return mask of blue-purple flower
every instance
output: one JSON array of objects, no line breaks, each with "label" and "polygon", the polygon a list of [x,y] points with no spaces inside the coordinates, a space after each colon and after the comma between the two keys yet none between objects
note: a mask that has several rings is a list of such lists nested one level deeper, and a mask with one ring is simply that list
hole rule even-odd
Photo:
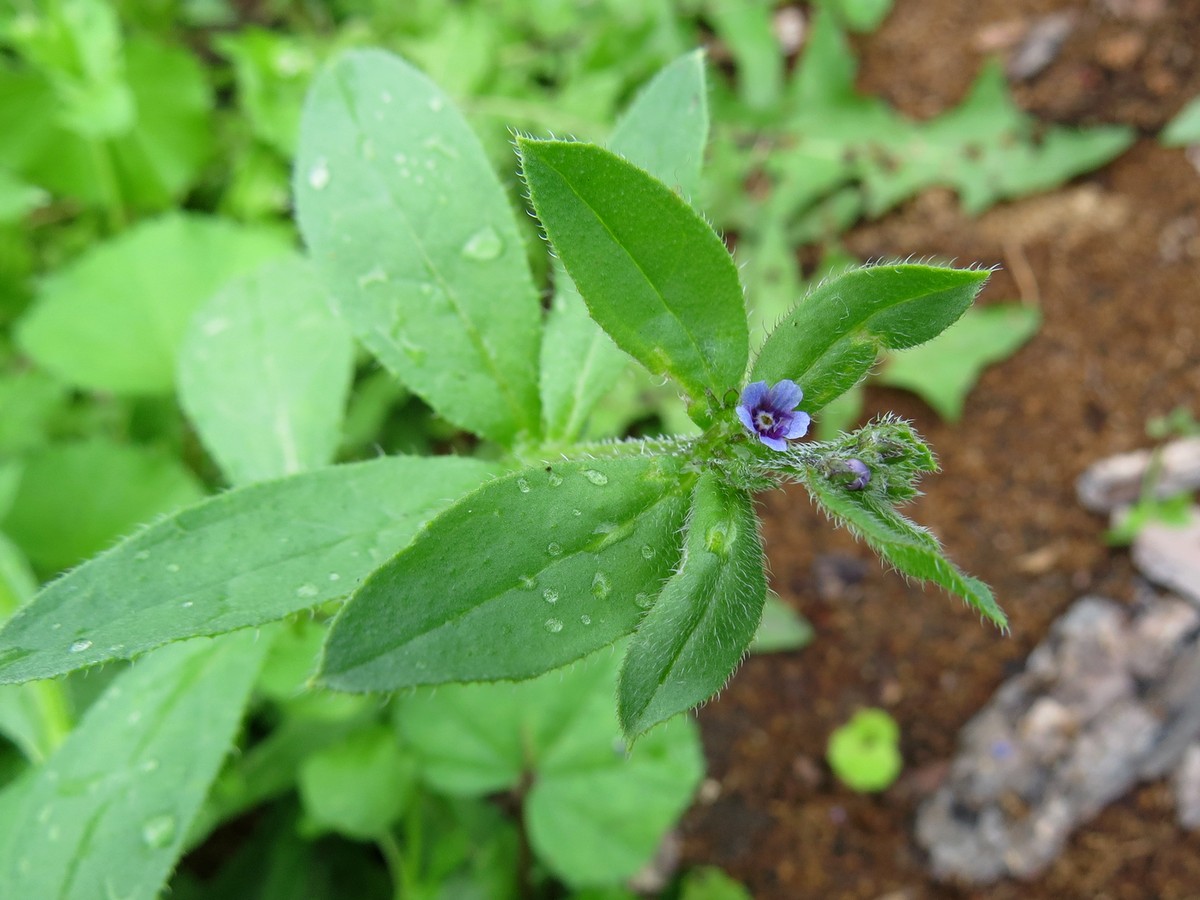
[{"label": "blue-purple flower", "polygon": [[736,411],[738,418],[751,434],[758,438],[764,445],[778,451],[786,450],[786,441],[806,435],[810,422],[810,415],[796,409],[803,397],[802,389],[791,380],[783,379],[768,389],[767,382],[761,381],[750,383],[742,391]]}]

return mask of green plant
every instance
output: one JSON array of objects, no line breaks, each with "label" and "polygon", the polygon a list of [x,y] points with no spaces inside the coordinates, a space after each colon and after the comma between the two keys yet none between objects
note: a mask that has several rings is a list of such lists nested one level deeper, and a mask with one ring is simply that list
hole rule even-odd
[{"label": "green plant", "polygon": [[845,724],[831,734],[827,749],[827,759],[836,776],[849,787],[859,792],[875,792],[887,789],[898,777],[903,764],[899,749],[900,732],[897,723],[886,711],[876,708],[861,709]]}]

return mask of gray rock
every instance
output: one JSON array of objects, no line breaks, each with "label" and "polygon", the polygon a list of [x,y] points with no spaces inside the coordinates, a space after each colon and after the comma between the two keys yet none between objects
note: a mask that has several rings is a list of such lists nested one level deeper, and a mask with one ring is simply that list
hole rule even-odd
[{"label": "gray rock", "polygon": [[[1077,496],[1082,505],[1093,512],[1108,513],[1135,502],[1140,496],[1147,473],[1153,463],[1155,451],[1143,450],[1110,457],[1089,467],[1076,481]],[[1200,489],[1200,437],[1179,439],[1160,448],[1154,490],[1155,495],[1161,499],[1184,492]]]},{"label": "gray rock", "polygon": [[1177,526],[1154,522],[1143,527],[1134,539],[1132,550],[1133,561],[1143,575],[1155,583],[1175,592],[1200,606],[1200,507],[1192,506],[1189,512],[1187,525]]},{"label": "gray rock", "polygon": [[1181,763],[1175,773],[1174,784],[1176,801],[1180,824],[1185,828],[1193,830],[1200,829],[1200,742],[1195,742],[1188,747]]}]

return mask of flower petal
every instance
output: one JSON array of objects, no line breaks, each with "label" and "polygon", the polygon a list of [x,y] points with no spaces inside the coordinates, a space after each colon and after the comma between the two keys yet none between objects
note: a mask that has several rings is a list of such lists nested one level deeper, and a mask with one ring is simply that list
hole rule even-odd
[{"label": "flower petal", "polygon": [[809,414],[801,411],[797,411],[792,414],[793,418],[784,437],[791,439],[798,438],[804,436],[807,432],[811,422],[811,418]]},{"label": "flower petal", "polygon": [[752,414],[749,408],[745,406],[740,405],[735,408],[736,415],[749,432],[753,434],[758,434],[754,424]]},{"label": "flower petal", "polygon": [[773,386],[768,393],[767,402],[774,408],[781,411],[791,411],[800,403],[803,397],[803,391],[796,383],[788,379],[783,379]]},{"label": "flower petal", "polygon": [[739,399],[739,405],[743,406],[752,411],[761,405],[768,394],[767,381],[758,381],[746,385]]},{"label": "flower petal", "polygon": [[760,435],[759,438],[763,444],[777,451],[786,451],[787,445],[785,441],[779,438],[767,436],[768,435]]}]

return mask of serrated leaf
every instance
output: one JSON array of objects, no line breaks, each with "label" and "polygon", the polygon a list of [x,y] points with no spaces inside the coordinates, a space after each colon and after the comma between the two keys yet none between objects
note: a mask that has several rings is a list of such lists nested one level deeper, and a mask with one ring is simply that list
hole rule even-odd
[{"label": "serrated leaf", "polygon": [[531,782],[524,813],[530,839],[538,855],[555,874],[574,887],[623,880],[649,861],[664,834],[687,805],[703,773],[703,759],[695,724],[682,718],[646,736],[628,753],[622,744],[613,704],[618,657],[603,651],[567,669],[519,684],[449,685],[396,698],[396,726],[421,758],[423,775],[433,786],[447,793],[480,796]]},{"label": "serrated leaf", "polygon": [[[670,63],[639,93],[616,126],[607,146],[665,183],[687,198],[698,190],[708,124],[703,54],[696,50]],[[598,400],[607,394],[628,365],[628,358],[589,315],[585,303],[561,264],[557,260],[554,269],[555,296],[546,321],[541,353],[540,382],[546,438],[568,442],[581,435],[588,415]]]},{"label": "serrated leaf", "polygon": [[344,595],[381,561],[407,544],[428,518],[485,478],[490,469],[485,464],[469,459],[399,457],[329,468],[230,491],[158,522],[49,585],[0,631],[0,684],[50,677],[107,660],[131,657],[170,641],[265,623]]},{"label": "serrated leaf", "polygon": [[766,587],[762,548],[751,498],[747,493],[724,483],[718,474],[702,474],[694,490],[681,563],[638,626],[624,659],[618,691],[618,712],[624,732],[629,740],[676,714],[703,703],[721,689],[743,657],[761,620]]},{"label": "serrated leaf", "polygon": [[827,514],[869,544],[882,559],[906,575],[922,581],[931,581],[957,596],[1002,630],[1007,629],[1007,618],[996,602],[989,587],[978,579],[963,573],[943,556],[939,542],[929,531],[914,524],[868,491],[851,492],[829,482],[818,473],[812,473],[802,480],[810,495]]},{"label": "serrated leaf", "polygon": [[170,392],[174,384],[177,352],[190,318],[201,304],[230,279],[288,251],[288,244],[278,231],[189,214],[172,213],[135,226],[118,237],[97,246],[45,280],[34,308],[18,323],[17,338],[24,350],[50,371],[74,385],[94,390],[141,394]]},{"label": "serrated leaf", "polygon": [[1159,141],[1166,146],[1183,146],[1191,144],[1200,143],[1200,97],[1195,97],[1185,105],[1175,117],[1169,122],[1160,135]]},{"label": "serrated leaf", "polygon": [[267,264],[230,283],[205,303],[192,321],[180,351],[179,386],[180,402],[230,482],[239,485],[316,468],[331,462],[341,439],[341,423],[353,368],[353,341],[341,320],[333,314],[309,264],[296,256]]},{"label": "serrated leaf", "polygon": [[1037,308],[1015,304],[1004,304],[968,310],[962,318],[936,339],[922,346],[890,356],[878,379],[881,384],[908,389],[918,394],[945,420],[955,422],[961,417],[966,397],[986,367],[1010,356],[1035,334],[1042,319]]},{"label": "serrated leaf", "polygon": [[151,448],[109,442],[101,437],[79,442],[45,446],[26,455],[10,510],[0,518],[0,529],[8,533],[42,574],[53,575],[95,554],[142,523],[201,500],[205,492],[195,477],[174,458]]},{"label": "serrated leaf", "polygon": [[536,434],[540,428],[536,365],[541,325],[541,310],[511,207],[473,132],[443,92],[410,64],[381,51],[355,51],[340,56],[316,78],[305,104],[294,183],[299,223],[314,261],[347,322],[371,352],[450,422],[505,444],[521,433]]},{"label": "serrated leaf", "polygon": [[720,396],[740,382],[748,356],[748,336],[744,304],[736,268],[719,237],[681,198],[644,171],[604,149],[589,144],[517,138],[523,172],[532,203],[552,244],[587,304],[592,316],[622,348],[655,374],[669,374],[697,400],[709,390]]},{"label": "serrated leaf", "polygon": [[344,606],[330,632],[319,678],[325,685],[339,690],[370,691],[456,681],[528,678],[580,658],[632,631],[640,615],[639,595],[653,594],[679,558],[677,530],[682,520],[687,482],[673,457],[650,455],[536,466],[491,482],[460,500],[430,524],[412,544],[374,572]]},{"label": "serrated leaf", "polygon": [[767,338],[753,366],[750,381],[791,379],[801,386],[805,394],[799,408],[812,414],[856,384],[870,369],[882,349],[904,349],[928,341],[957,320],[970,305],[988,277],[987,271],[954,269],[910,264],[872,266],[854,270],[825,282],[810,292]]},{"label": "serrated leaf", "polygon": [[266,645],[247,632],[213,641],[194,641],[163,649],[117,677],[57,752],[18,789],[14,800],[4,803],[8,832],[0,841],[0,880],[14,896],[92,900],[100,890],[105,896],[156,898],[182,848],[187,829],[230,746]]}]

